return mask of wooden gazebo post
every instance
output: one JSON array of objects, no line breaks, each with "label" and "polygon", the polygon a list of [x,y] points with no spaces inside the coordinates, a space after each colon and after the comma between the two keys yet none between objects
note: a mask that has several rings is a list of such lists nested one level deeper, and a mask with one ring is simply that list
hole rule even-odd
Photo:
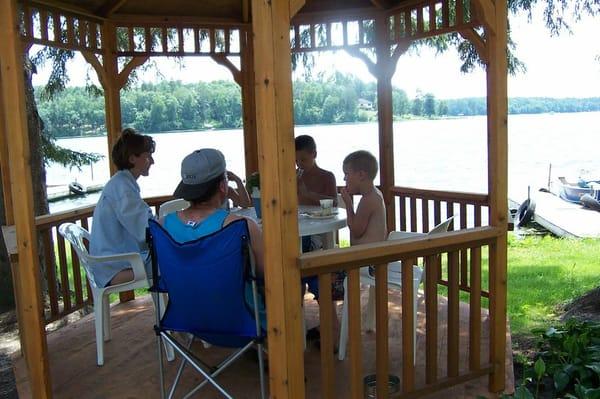
[{"label": "wooden gazebo post", "polygon": [[[117,47],[116,28],[115,24],[109,21],[104,21],[102,28],[102,33],[103,53],[102,62],[101,64],[94,54],[82,50],[81,54],[96,71],[99,81],[104,91],[105,109],[105,123],[107,134],[107,140],[110,176],[114,175],[118,171],[112,160],[112,148],[120,136],[122,128],[122,123],[120,91],[125,85],[132,70],[146,62],[149,57],[133,57],[120,73],[118,70]],[[129,291],[119,293],[120,302],[124,302],[135,299],[135,295],[133,291]]]},{"label": "wooden gazebo post", "polygon": [[489,260],[490,280],[489,286],[490,294],[489,310],[491,319],[490,330],[490,362],[494,368],[489,383],[490,391],[497,392],[502,390],[505,385],[506,313],[507,278],[507,239],[506,235],[508,207],[507,192],[507,148],[508,144],[507,135],[507,116],[508,112],[507,85],[507,0],[496,0],[495,5],[495,19],[488,22],[494,26],[494,32],[487,28],[489,61],[487,71],[488,144],[488,172],[489,218],[490,225],[503,230],[504,234],[499,235],[490,248]]},{"label": "wooden gazebo post", "polygon": [[105,107],[105,115],[107,135],[110,174],[113,175],[117,171],[115,166],[112,161],[111,151],[119,136],[122,129],[121,120],[120,86],[118,82],[118,66],[116,54],[116,28],[114,24],[105,20],[102,30],[103,47],[104,51],[103,58],[103,65],[105,73],[104,79],[100,79],[104,91]]},{"label": "wooden gazebo post", "polygon": [[274,398],[305,398],[302,315],[300,284],[300,271],[296,262],[299,250],[296,190],[289,190],[297,184],[294,169],[295,154],[293,128],[291,69],[291,56],[289,35],[291,7],[294,2],[282,0],[277,1],[252,0],[252,19],[254,35],[258,145],[265,256],[265,268],[268,327],[270,396]]},{"label": "wooden gazebo post", "polygon": [[252,173],[258,171],[258,150],[257,133],[256,110],[255,80],[254,61],[254,54],[252,32],[248,30],[243,33],[240,62],[241,70],[241,86],[242,102],[245,163],[246,175],[248,176]]},{"label": "wooden gazebo post", "polygon": [[33,193],[31,177],[29,139],[26,114],[23,68],[23,53],[19,35],[15,0],[0,0],[0,38],[0,77],[2,92],[8,150],[14,220],[17,232],[17,242],[19,257],[19,269],[16,291],[22,295],[17,301],[21,318],[22,338],[25,344],[25,356],[28,368],[32,396],[36,398],[51,398],[51,389],[44,322],[42,315],[43,307],[41,296],[36,226],[33,209]]}]

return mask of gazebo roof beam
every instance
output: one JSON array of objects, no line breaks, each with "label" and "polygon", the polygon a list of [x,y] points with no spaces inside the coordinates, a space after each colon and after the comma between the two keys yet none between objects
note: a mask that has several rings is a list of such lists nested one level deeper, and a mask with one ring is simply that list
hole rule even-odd
[{"label": "gazebo roof beam", "polygon": [[240,28],[246,28],[250,27],[250,23],[241,21],[236,18],[212,18],[174,16],[147,16],[128,14],[116,14],[109,19],[119,26],[142,26],[146,25],[159,26],[179,26],[183,25],[191,27],[195,26],[202,27],[206,27],[213,26],[217,27]]},{"label": "gazebo roof beam", "polygon": [[97,14],[106,18],[110,17],[113,13],[117,11],[127,0],[107,0],[103,5],[96,10],[96,14]]},{"label": "gazebo roof beam", "polygon": [[343,20],[364,20],[373,19],[380,15],[384,11],[373,8],[356,8],[342,11],[334,11],[312,12],[297,14],[295,17],[291,19],[291,25],[332,22],[339,22]]},{"label": "gazebo roof beam", "polygon": [[39,5],[47,7],[54,9],[72,13],[81,16],[90,18],[95,20],[102,21],[107,19],[95,14],[84,8],[80,7],[67,3],[59,1],[39,0],[32,0],[26,3],[33,5]]}]

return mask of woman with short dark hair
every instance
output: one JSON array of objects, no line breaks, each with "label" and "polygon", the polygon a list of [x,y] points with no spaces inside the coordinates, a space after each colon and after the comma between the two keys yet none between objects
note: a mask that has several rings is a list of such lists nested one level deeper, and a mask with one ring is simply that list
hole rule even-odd
[{"label": "woman with short dark hair", "polygon": [[[134,129],[128,128],[123,130],[122,134],[111,151],[113,164],[120,170],[112,176],[105,186],[95,208],[91,233],[90,254],[94,256],[100,256],[134,252],[140,252],[146,264],[146,270],[150,278],[150,264],[149,257],[145,242],[145,233],[149,218],[153,216],[150,208],[141,197],[140,190],[137,180],[140,176],[148,176],[150,167],[154,162],[152,155],[155,150],[155,143],[151,136],[138,134]],[[97,286],[105,286],[123,283],[133,279],[133,271],[128,265],[121,262],[109,262],[95,266],[94,275]]]}]

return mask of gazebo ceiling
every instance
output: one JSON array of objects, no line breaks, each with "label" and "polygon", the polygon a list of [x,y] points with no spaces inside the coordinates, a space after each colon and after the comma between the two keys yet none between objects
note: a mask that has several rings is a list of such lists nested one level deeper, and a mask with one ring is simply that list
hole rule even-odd
[{"label": "gazebo ceiling", "polygon": [[[103,18],[112,18],[121,19],[128,16],[177,17],[197,18],[244,22],[244,15],[251,0],[116,0],[23,0],[22,3],[43,4],[66,10],[79,11],[89,15],[93,15]],[[420,1],[400,0],[306,0],[298,14],[336,11],[341,12],[353,10],[372,10],[393,8],[402,4],[415,3]]]}]

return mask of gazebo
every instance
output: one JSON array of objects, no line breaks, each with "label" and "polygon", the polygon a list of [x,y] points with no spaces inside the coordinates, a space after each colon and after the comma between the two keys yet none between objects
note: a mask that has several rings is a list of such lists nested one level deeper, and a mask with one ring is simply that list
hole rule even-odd
[{"label": "gazebo", "polygon": [[[403,260],[402,319],[402,393],[413,398],[488,374],[490,392],[501,392],[505,385],[506,316],[507,146],[507,5],[505,0],[169,0],[0,0],[0,164],[7,222],[16,227],[17,236],[13,270],[23,351],[28,368],[32,395],[38,399],[52,396],[44,325],[79,309],[91,301],[76,260],[69,278],[65,242],[54,238],[56,226],[65,221],[79,221],[86,227],[94,207],[34,218],[22,57],[33,43],[81,52],[96,71],[105,94],[107,143],[110,149],[121,132],[120,93],[132,70],[155,56],[207,56],[229,68],[242,91],[246,171],[260,170],[266,262],[270,396],[278,398],[305,398],[303,355],[303,314],[299,283],[301,276],[318,274],[321,286],[328,288],[333,270],[348,270],[350,391],[353,398],[363,397],[361,344],[359,267],[376,264],[376,355],[377,397],[388,397],[387,377],[389,370],[387,261]],[[386,201],[388,228],[425,232],[445,215],[457,214],[456,230],[431,238],[425,237],[299,254],[297,208],[295,185],[291,66],[292,53],[342,49],[364,61],[377,81],[379,136],[380,185]],[[487,132],[488,194],[426,190],[395,186],[391,79],[398,59],[414,41],[455,31],[471,42],[485,64],[487,76]],[[416,386],[413,360],[412,265],[417,261],[425,266],[426,351],[425,356],[425,385]],[[437,377],[438,286],[447,286],[447,376]],[[333,343],[328,334],[322,334],[321,368],[323,397],[335,397]],[[459,367],[459,354],[467,349],[459,344],[459,296],[462,291],[469,295],[468,367]],[[487,298],[489,315],[489,359],[481,362],[482,298]],[[46,255],[45,275],[49,282],[49,312],[45,312],[41,292],[38,241]],[[321,307],[321,330],[332,330],[332,310]],[[482,287],[482,264],[487,257],[489,287]],[[58,279],[63,290],[72,289],[75,294],[55,292]],[[168,198],[152,198],[149,202],[157,207]],[[322,302],[331,301],[329,290],[323,289]],[[55,243],[58,247],[58,266],[53,264]],[[240,57],[239,69],[230,59]]]}]

